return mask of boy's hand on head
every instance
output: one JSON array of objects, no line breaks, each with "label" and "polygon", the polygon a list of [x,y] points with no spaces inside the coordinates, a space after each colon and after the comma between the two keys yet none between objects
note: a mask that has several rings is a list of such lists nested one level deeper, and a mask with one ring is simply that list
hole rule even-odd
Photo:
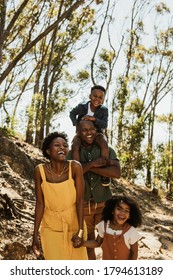
[{"label": "boy's hand on head", "polygon": [[93,121],[93,122],[97,119],[95,117],[87,115],[86,115],[82,117],[82,120],[86,120]]},{"label": "boy's hand on head", "polygon": [[85,120],[89,120],[87,119],[91,116],[87,115],[85,115],[80,119]]}]

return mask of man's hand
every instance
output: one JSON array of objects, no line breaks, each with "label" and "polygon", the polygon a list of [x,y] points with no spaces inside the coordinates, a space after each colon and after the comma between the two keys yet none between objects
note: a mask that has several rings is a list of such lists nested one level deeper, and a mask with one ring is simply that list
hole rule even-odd
[{"label": "man's hand", "polygon": [[92,167],[96,168],[97,167],[103,167],[108,165],[109,160],[106,159],[102,157],[100,157],[98,158],[94,160],[93,159],[93,163]]}]

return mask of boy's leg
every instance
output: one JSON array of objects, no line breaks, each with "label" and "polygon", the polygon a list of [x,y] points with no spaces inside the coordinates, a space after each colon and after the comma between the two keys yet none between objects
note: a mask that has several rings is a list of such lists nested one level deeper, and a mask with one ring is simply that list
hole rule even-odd
[{"label": "boy's leg", "polygon": [[[106,158],[108,161],[109,157],[109,151],[108,144],[103,134],[102,133],[98,133],[96,137],[95,141],[100,148],[101,149],[101,153],[102,157]],[[101,178],[102,182],[102,186],[109,186],[110,182],[110,179],[106,177],[101,176],[103,177]]]},{"label": "boy's leg", "polygon": [[109,157],[109,151],[108,144],[103,134],[102,133],[98,133],[96,137],[95,141],[97,144],[101,149],[101,153],[102,157],[106,158],[107,160]]},{"label": "boy's leg", "polygon": [[81,140],[79,136],[77,135],[73,138],[72,143],[72,159],[75,160],[80,161],[80,156],[79,151],[81,143]]}]

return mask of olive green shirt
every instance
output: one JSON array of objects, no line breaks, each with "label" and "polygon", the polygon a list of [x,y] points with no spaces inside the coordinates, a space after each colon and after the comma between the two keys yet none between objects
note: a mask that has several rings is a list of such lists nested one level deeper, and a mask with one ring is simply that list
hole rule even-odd
[{"label": "olive green shirt", "polygon": [[[112,193],[111,192],[110,187],[106,187],[101,185],[101,176],[92,172],[89,171],[84,174],[85,188],[84,201],[89,201],[92,197],[96,203],[101,202],[103,202],[112,197]],[[98,158],[101,157],[101,152],[100,147],[96,144],[95,143],[91,146],[91,150],[86,147],[82,145],[80,149],[80,160],[81,164],[86,163],[93,160]],[[114,160],[118,159],[117,158],[116,154],[113,148],[109,147],[109,159]],[[71,152],[70,150],[68,157],[68,159],[71,159]]]}]

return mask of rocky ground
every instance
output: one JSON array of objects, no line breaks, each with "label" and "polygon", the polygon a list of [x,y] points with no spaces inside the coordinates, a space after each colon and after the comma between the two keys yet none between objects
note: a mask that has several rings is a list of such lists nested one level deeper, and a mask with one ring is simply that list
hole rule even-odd
[{"label": "rocky ground", "polygon": [[[0,260],[6,260],[35,259],[31,248],[33,227],[34,209],[35,201],[33,175],[34,167],[43,160],[41,153],[39,150],[27,144],[19,138],[7,138],[2,135],[0,137]],[[142,238],[139,243],[139,259],[154,260],[173,260],[173,202],[163,190],[158,196],[145,187],[134,185],[122,179],[113,182],[115,194],[120,193],[128,194],[137,200],[141,208],[143,215],[143,225],[138,229],[142,236]],[[101,260],[101,249],[97,249],[97,258]]]}]

